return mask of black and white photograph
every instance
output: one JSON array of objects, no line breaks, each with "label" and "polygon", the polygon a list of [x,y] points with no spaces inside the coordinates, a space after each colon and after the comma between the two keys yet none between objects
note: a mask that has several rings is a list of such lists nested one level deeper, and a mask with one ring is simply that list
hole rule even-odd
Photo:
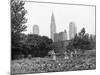
[{"label": "black and white photograph", "polygon": [[94,5],[77,4],[65,3],[48,2],[44,2],[28,0],[11,0],[10,4],[11,22],[11,66],[10,64],[11,69],[11,73],[12,75],[21,74],[30,74],[41,73],[60,72],[66,72],[86,70],[96,70],[96,6]]}]

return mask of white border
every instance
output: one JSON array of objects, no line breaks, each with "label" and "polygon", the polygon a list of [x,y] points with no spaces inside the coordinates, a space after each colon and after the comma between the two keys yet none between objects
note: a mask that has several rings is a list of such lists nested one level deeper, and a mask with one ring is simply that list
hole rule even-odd
[{"label": "white border", "polygon": [[[10,54],[11,56],[10,51],[10,40],[11,42],[10,37],[10,0],[1,0],[0,3],[0,54],[1,52],[0,57],[0,74],[3,75],[9,75],[10,73],[9,74],[10,70]],[[62,75],[60,74],[65,75],[65,74],[76,75],[81,75],[79,74],[84,75],[88,75],[86,74],[93,75],[99,75],[100,60],[99,56],[100,58],[99,54],[100,55],[99,45],[100,33],[99,34],[100,26],[100,1],[98,0],[37,0],[39,1],[50,2],[65,3],[81,4],[96,5],[97,12],[96,15],[97,13],[96,23],[97,23],[96,27],[96,31],[97,45],[96,44],[97,48],[97,65],[96,70],[92,70],[76,71],[62,72],[46,73],[39,73],[42,75],[51,75],[49,74],[56,75],[54,74]],[[33,75],[31,74],[25,74],[28,75]]]}]

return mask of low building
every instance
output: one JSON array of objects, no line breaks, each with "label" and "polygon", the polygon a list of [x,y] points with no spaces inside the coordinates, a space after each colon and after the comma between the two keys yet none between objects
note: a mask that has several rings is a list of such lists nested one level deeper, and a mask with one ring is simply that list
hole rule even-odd
[{"label": "low building", "polygon": [[67,33],[65,29],[64,32],[55,33],[54,36],[54,42],[64,41],[67,40]]}]

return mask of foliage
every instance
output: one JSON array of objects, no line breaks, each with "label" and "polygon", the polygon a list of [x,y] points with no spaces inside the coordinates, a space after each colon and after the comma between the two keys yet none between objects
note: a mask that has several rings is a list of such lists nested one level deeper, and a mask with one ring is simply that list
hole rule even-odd
[{"label": "foliage", "polygon": [[14,33],[19,33],[25,30],[26,28],[26,26],[24,25],[27,21],[25,17],[26,11],[24,8],[24,2],[19,0],[20,1],[16,0],[12,0],[11,3],[11,25],[12,29],[11,27],[12,33],[16,34]]},{"label": "foliage", "polygon": [[[82,29],[79,33],[75,35],[74,39],[73,38],[67,47],[68,50],[73,51],[76,49],[78,50],[81,49],[82,51],[85,51],[85,50],[91,50],[94,49],[95,46],[95,40],[92,37],[89,37],[89,34],[88,33],[86,33],[85,28]],[[92,36],[92,35],[91,36]]]},{"label": "foliage", "polygon": [[28,34],[27,37],[27,39],[25,43],[27,48],[24,48],[29,50],[29,54],[31,54],[33,56],[37,57],[46,56],[47,55],[49,50],[50,50],[51,47],[49,46],[52,42],[52,40],[45,36],[34,35],[32,34]]},{"label": "foliage", "polygon": [[11,32],[12,38],[11,36],[12,50],[12,58],[13,60],[13,56],[22,54],[22,51],[21,53],[22,48],[20,48],[19,44],[20,45],[21,36],[20,38],[21,35],[21,32],[25,31],[27,27],[24,25],[27,21],[25,17],[26,11],[24,8],[24,2],[19,0],[11,0]]},{"label": "foliage", "polygon": [[96,49],[96,36],[91,34],[90,36],[91,48]]},{"label": "foliage", "polygon": [[[59,58],[58,57],[56,61],[55,61],[50,58],[34,58],[30,59],[16,60],[12,61],[11,72],[13,74],[17,74],[21,73],[19,74],[24,73],[33,73],[48,72],[55,72],[68,71],[83,70],[97,69],[96,68],[96,60],[95,56],[91,56],[92,55],[91,52],[87,53],[89,52],[85,52],[88,54],[83,54],[83,53],[81,54],[85,56],[82,56],[79,58],[80,57],[68,59],[66,60]],[[92,54],[94,55],[94,53]]]},{"label": "foliage", "polygon": [[30,55],[33,57],[43,57],[48,55],[48,53],[51,49],[50,43],[51,44],[52,44],[52,40],[45,36],[41,36],[32,34],[24,35],[26,34],[21,34],[21,40],[19,42],[18,48],[14,48],[16,49],[16,53],[14,54],[18,55],[18,53],[22,55],[23,53],[24,57],[28,57]]}]

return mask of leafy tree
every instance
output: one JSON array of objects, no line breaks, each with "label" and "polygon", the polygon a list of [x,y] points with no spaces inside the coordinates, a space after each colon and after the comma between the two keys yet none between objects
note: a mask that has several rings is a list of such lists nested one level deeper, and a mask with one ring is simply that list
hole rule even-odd
[{"label": "leafy tree", "polygon": [[85,28],[81,28],[83,29],[78,33],[80,39],[82,39],[84,37],[86,30],[85,32]]},{"label": "leafy tree", "polygon": [[26,26],[24,25],[27,21],[27,19],[25,17],[26,11],[24,7],[24,2],[19,0],[12,0],[11,3],[11,28],[12,26],[11,30],[12,28],[12,33],[20,33],[26,29]]},{"label": "leafy tree", "polygon": [[79,33],[75,35],[74,40],[73,38],[67,47],[68,50],[72,51],[77,50],[78,50],[82,49],[80,50],[84,52],[85,50],[89,50],[93,49],[93,45],[96,46],[93,44],[96,44],[92,42],[92,38],[91,36],[91,41],[88,33],[84,33],[86,32],[84,27],[83,29],[82,27],[82,29]]},{"label": "leafy tree", "polygon": [[41,56],[41,51],[43,55],[48,55],[48,53],[52,48],[52,46],[49,46],[52,44],[52,40],[45,36],[42,36],[41,39],[41,41],[39,46],[40,50],[39,48],[40,52],[39,50]]},{"label": "leafy tree", "polygon": [[[45,36],[41,36],[32,34],[28,34],[27,37],[27,39],[24,45],[23,44],[24,51],[28,51],[29,52],[25,52],[29,54],[30,54],[35,57],[42,57],[47,55],[49,53],[47,52],[51,50],[51,46],[50,45],[52,42],[52,40]],[[26,48],[25,49],[25,47],[26,47]],[[27,49],[28,50],[26,50],[26,49]]]},{"label": "leafy tree", "polygon": [[20,50],[21,48],[19,46],[20,43],[19,42],[21,38],[20,39],[21,32],[25,31],[27,27],[24,25],[27,21],[27,19],[25,17],[26,11],[24,7],[24,2],[19,0],[11,0],[11,32],[12,38],[11,36],[12,50],[12,59],[15,54],[20,54],[21,53]]},{"label": "leafy tree", "polygon": [[91,47],[92,49],[96,49],[96,36],[91,34],[90,37]]},{"label": "leafy tree", "polygon": [[28,28],[24,25],[27,21],[25,17],[26,11],[24,7],[24,2],[19,0],[11,0],[11,27],[12,37],[12,41],[18,41],[18,37],[19,38],[21,32],[24,31],[26,30],[24,29]]}]

